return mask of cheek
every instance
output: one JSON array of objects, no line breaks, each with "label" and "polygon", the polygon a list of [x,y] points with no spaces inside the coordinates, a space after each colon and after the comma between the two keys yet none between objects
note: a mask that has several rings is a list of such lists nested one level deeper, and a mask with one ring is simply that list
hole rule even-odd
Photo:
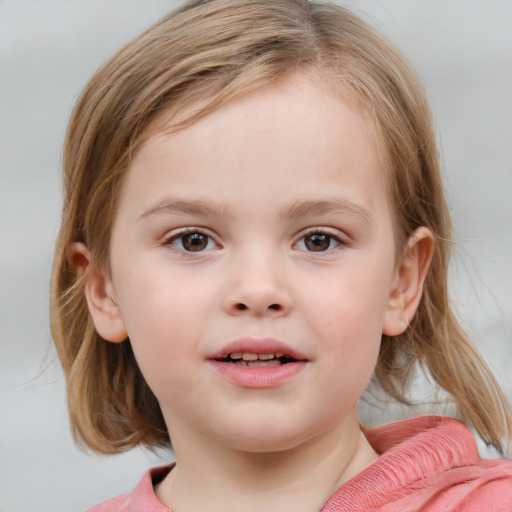
[{"label": "cheek", "polygon": [[389,291],[389,277],[385,277],[385,282],[379,281],[378,276],[384,274],[375,264],[373,273],[367,265],[360,273],[353,268],[351,275],[339,279],[326,290],[324,300],[316,302],[311,314],[320,320],[315,322],[317,336],[324,341],[324,349],[320,355],[330,370],[330,374],[335,376],[335,380],[347,389],[362,390],[367,384],[374,370],[379,351]]},{"label": "cheek", "polygon": [[375,316],[368,315],[368,311],[352,304],[341,304],[344,313],[334,312],[325,333],[326,347],[325,354],[333,368],[333,372],[338,371],[341,378],[345,381],[346,385],[360,387],[361,381],[364,388],[374,370],[380,346],[382,331],[382,321],[383,315],[379,310]]},{"label": "cheek", "polygon": [[310,303],[315,309],[314,316],[320,319],[320,324],[333,332],[330,338],[337,343],[339,339],[357,339],[361,341],[380,337],[388,302],[390,290],[390,273],[384,271],[380,265],[376,264],[372,266],[363,264],[359,266],[352,266],[347,274],[332,280],[322,293],[323,297]]},{"label": "cheek", "polygon": [[150,272],[129,276],[119,288],[121,290],[119,304],[134,353],[142,373],[151,388],[155,391],[171,379],[178,385],[180,377],[187,372],[187,362],[193,356],[197,357],[200,352],[199,342],[200,334],[198,327],[198,310],[202,302],[195,290],[188,288],[186,293],[182,293],[183,286],[175,281],[173,286],[166,286],[167,278]]}]

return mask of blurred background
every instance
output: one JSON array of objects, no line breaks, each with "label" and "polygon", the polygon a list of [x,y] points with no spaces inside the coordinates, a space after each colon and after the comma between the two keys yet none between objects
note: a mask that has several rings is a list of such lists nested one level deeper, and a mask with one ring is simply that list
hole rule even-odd
[{"label": "blurred background", "polygon": [[[53,512],[80,511],[100,501],[133,488],[148,467],[169,461],[172,454],[153,455],[138,449],[120,456],[104,457],[82,453],[73,444],[69,433],[63,375],[51,344],[48,317],[49,281],[53,243],[58,229],[61,200],[60,177],[61,148],[68,117],[80,91],[96,68],[112,53],[179,3],[171,0],[0,0],[0,290],[0,512]],[[512,395],[512,63],[512,0],[357,0],[344,2],[392,40],[412,63],[428,89],[438,127],[447,192],[457,232],[458,245],[452,268],[453,298],[461,318],[501,382],[509,399]],[[363,420],[378,424],[415,412],[387,407],[383,409],[364,407]]]}]

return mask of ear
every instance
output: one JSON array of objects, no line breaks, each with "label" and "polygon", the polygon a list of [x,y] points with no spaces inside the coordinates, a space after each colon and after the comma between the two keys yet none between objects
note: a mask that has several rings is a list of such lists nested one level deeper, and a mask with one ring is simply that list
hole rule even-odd
[{"label": "ear", "polygon": [[122,342],[128,337],[122,315],[114,296],[112,283],[106,278],[103,272],[91,265],[91,254],[88,248],[82,243],[77,242],[72,244],[68,247],[67,256],[68,264],[78,275],[82,276],[85,282],[84,286],[84,290],[89,311],[93,320],[96,329],[100,336],[108,341],[115,342]]},{"label": "ear", "polygon": [[431,231],[425,227],[420,227],[413,232],[406,245],[390,294],[384,320],[383,334],[390,336],[396,336],[402,334],[407,328],[414,317],[421,300],[425,280],[432,260],[434,248],[434,237]]}]

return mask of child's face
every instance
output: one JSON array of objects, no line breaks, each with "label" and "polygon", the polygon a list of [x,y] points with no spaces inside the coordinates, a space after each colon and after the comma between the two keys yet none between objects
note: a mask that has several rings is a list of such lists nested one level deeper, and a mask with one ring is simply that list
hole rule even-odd
[{"label": "child's face", "polygon": [[[357,107],[303,77],[295,76],[279,84],[238,99],[179,133],[153,135],[138,152],[124,184],[112,236],[111,257],[112,279],[107,288],[113,299],[111,315],[117,315],[116,335],[103,330],[103,336],[117,340],[128,334],[142,372],[159,401],[173,441],[192,436],[249,451],[272,451],[291,448],[327,432],[357,427],[356,405],[374,370],[382,332],[390,329],[390,305],[397,286],[392,216],[385,185],[385,165],[379,156],[373,124]],[[274,354],[270,361],[240,364],[240,352],[250,361],[255,353]],[[291,354],[295,360],[282,365],[275,353]],[[233,352],[235,361],[221,359]]]}]

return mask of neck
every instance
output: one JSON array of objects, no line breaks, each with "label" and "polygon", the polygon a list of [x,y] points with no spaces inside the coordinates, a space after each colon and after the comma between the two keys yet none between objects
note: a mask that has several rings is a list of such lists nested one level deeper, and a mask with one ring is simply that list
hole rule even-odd
[{"label": "neck", "polygon": [[374,461],[377,456],[359,429],[359,423],[351,421],[289,450],[269,453],[254,453],[231,448],[218,444],[205,443],[198,435],[195,440],[178,438],[173,442],[177,462],[176,466],[156,490],[158,498],[174,512],[186,512],[192,510],[222,510],[226,512],[292,512],[312,512],[320,509],[332,493],[340,486]]}]

